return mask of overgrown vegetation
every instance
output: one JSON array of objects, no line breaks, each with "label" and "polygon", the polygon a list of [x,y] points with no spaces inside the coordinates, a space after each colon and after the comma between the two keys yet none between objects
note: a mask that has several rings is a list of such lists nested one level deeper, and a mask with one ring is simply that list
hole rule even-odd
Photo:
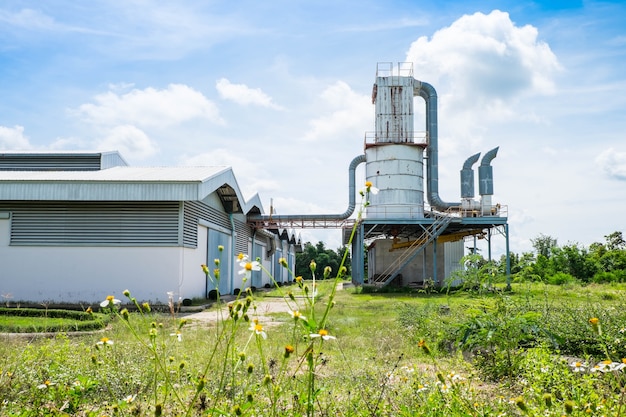
[{"label": "overgrown vegetation", "polygon": [[[605,243],[596,242],[591,244],[588,249],[577,243],[568,243],[563,246],[559,246],[556,239],[550,236],[540,235],[532,241],[536,253],[511,254],[511,271],[515,278],[521,281],[538,281],[558,285],[570,283],[576,281],[584,283],[599,283],[626,282],[626,243],[620,230],[605,236]],[[504,258],[494,264],[500,273],[504,273]]]},{"label": "overgrown vegetation", "polygon": [[[135,312],[120,308],[120,301],[110,296],[100,304],[114,318],[105,333],[70,339],[62,335],[52,339],[10,340],[0,345],[0,416],[116,415],[251,416],[554,416],[623,415],[626,391],[626,313],[623,308],[626,286],[616,281],[599,284],[571,273],[591,255],[576,257],[571,249],[559,251],[555,240],[544,240],[537,255],[524,255],[526,264],[516,263],[515,281],[508,292],[500,264],[486,262],[477,254],[465,259],[460,288],[409,293],[363,293],[360,288],[344,291],[346,253],[335,271],[310,261],[305,280],[293,271],[294,285],[276,288],[267,296],[280,297],[289,310],[268,318],[257,309],[263,296],[247,291],[226,305],[217,298],[218,318],[214,323],[190,323],[178,314],[170,295],[170,314],[155,312],[123,291]],[[613,236],[595,265],[610,264],[599,259],[620,259],[625,245]],[[242,254],[240,267],[245,280],[262,265]],[[213,271],[203,265],[209,279],[219,280],[219,258]],[[361,194],[365,197],[375,189],[367,184]],[[570,274],[572,279],[553,279],[559,274]]]},{"label": "overgrown vegetation", "polygon": [[[477,294],[463,290],[452,294],[362,294],[358,289],[336,291],[333,280],[314,283],[311,279],[292,286],[279,288],[267,296],[292,295],[303,308],[289,313],[275,313],[270,320],[256,315],[254,308],[263,296],[246,294],[225,311],[223,319],[213,324],[184,323],[184,317],[148,311],[129,313],[122,311],[106,333],[70,339],[66,337],[29,341],[19,339],[0,344],[0,414],[10,416],[51,415],[186,415],[240,415],[447,416],[550,415],[618,415],[623,406],[624,372],[621,365],[626,353],[623,306],[626,287],[619,285],[572,285],[567,288],[538,283],[515,283],[511,293]],[[314,331],[304,327],[302,321],[319,325],[332,297],[333,302],[325,328],[334,339],[310,338]],[[315,289],[314,316],[308,311],[306,295]],[[309,365],[316,376],[311,387]]]}]

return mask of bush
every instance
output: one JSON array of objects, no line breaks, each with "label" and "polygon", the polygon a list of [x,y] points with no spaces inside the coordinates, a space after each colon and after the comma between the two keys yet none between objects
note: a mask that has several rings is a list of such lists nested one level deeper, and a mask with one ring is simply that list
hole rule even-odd
[{"label": "bush", "polygon": [[602,271],[598,272],[593,276],[592,281],[595,283],[603,283],[622,282],[626,282],[626,270],[616,270],[612,271]]},{"label": "bush", "polygon": [[548,277],[547,279],[547,283],[553,285],[558,285],[571,284],[576,282],[576,278],[571,275],[567,273],[562,272],[558,272],[553,275]]},{"label": "bush", "polygon": [[34,319],[27,324],[21,323],[0,323],[0,332],[22,333],[39,332],[52,332],[85,331],[98,330],[105,327],[109,318],[104,315],[71,310],[25,308],[0,308],[0,316],[9,317],[30,317]]}]

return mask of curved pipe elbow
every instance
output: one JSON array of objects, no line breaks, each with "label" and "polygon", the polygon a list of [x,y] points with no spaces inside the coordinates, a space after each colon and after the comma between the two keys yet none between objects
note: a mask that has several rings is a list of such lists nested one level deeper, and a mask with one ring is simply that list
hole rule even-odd
[{"label": "curved pipe elbow", "polygon": [[247,217],[251,220],[262,221],[294,221],[305,220],[309,221],[318,220],[344,220],[351,216],[354,212],[356,205],[356,196],[355,173],[357,166],[366,161],[366,156],[363,154],[354,158],[349,165],[349,202],[347,210],[343,213],[337,214],[320,214],[268,215],[254,215]]},{"label": "curved pipe elbow", "polygon": [[463,169],[467,169],[467,170],[471,169],[473,164],[475,164],[478,160],[480,156],[480,152],[476,154],[471,156],[465,161],[463,165]]},{"label": "curved pipe elbow", "polygon": [[440,198],[438,188],[438,132],[437,109],[437,94],[435,88],[430,84],[419,80],[415,80],[414,95],[418,95],[424,99],[426,104],[426,121],[429,141],[428,146],[428,156],[426,169],[427,179],[427,199],[431,207],[437,210],[444,211],[450,208],[462,206],[460,202],[445,202]]},{"label": "curved pipe elbow", "polygon": [[483,157],[481,161],[481,166],[488,166],[492,163],[491,162],[496,156],[499,149],[499,147],[497,147],[487,152]]}]

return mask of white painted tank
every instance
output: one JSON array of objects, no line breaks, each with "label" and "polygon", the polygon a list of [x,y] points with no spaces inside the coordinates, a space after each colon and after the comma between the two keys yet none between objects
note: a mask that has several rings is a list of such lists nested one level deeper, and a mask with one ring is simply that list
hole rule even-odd
[{"label": "white painted tank", "polygon": [[370,181],[379,190],[378,194],[369,196],[370,204],[366,209],[366,218],[397,219],[410,219],[423,218],[424,197],[423,180],[423,151],[421,147],[407,144],[390,144],[379,146],[370,146],[365,149],[366,159],[366,181]]}]

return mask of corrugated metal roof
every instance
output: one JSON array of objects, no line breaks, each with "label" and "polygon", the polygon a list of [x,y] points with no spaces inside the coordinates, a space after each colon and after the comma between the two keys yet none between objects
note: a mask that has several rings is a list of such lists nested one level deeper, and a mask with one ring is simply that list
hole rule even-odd
[{"label": "corrugated metal roof", "polygon": [[32,169],[19,171],[19,164],[3,171],[0,167],[0,199],[7,201],[184,201],[201,201],[212,193],[217,192],[226,209],[233,212],[245,213],[255,207],[263,211],[257,194],[248,203],[244,200],[231,167],[225,166],[201,166],[191,167],[185,166],[163,167],[129,167],[117,151],[106,152],[98,151],[0,151],[0,157],[7,155],[29,158],[65,156],[72,157],[101,156],[101,169],[85,171],[67,170],[36,170]]},{"label": "corrugated metal roof", "polygon": [[98,151],[47,151],[43,152],[37,151],[0,151],[0,170],[44,171],[83,171],[104,169],[116,166],[128,166],[128,164],[120,154],[116,151],[110,151],[106,152]]},{"label": "corrugated metal roof", "polygon": [[240,191],[231,168],[223,166],[211,167],[118,167],[97,171],[0,171],[0,196],[3,200],[98,201],[199,201],[224,186],[232,188],[242,210],[246,213],[247,205]]},{"label": "corrugated metal roof", "polygon": [[116,167],[95,171],[0,171],[0,182],[11,181],[71,181],[94,182],[106,181],[125,182],[202,182],[230,168],[226,166],[212,166],[210,167]]}]

